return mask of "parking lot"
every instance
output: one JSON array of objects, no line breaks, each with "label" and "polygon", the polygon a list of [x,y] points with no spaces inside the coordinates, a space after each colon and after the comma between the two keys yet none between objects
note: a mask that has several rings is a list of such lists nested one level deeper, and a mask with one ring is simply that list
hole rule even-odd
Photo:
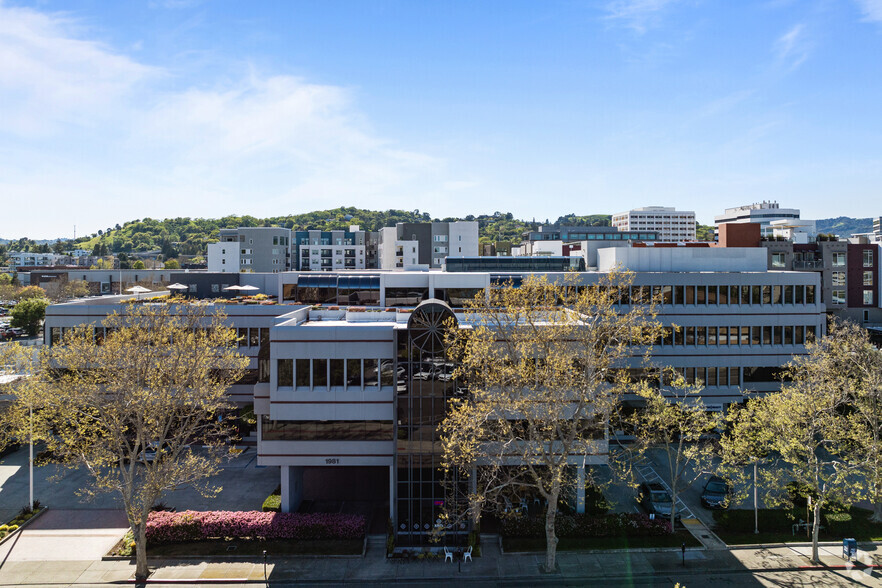
[{"label": "parking lot", "polygon": [[[257,467],[255,447],[249,447],[245,452],[227,463],[211,481],[222,489],[215,497],[205,498],[190,486],[166,494],[160,499],[165,505],[182,510],[188,509],[203,510],[260,510],[263,500],[278,486],[280,478],[278,467]],[[118,495],[111,493],[103,494],[92,500],[86,500],[78,492],[89,485],[91,479],[85,468],[69,469],[54,465],[34,467],[34,498],[53,509],[108,509],[123,508]],[[8,520],[24,506],[28,504],[28,447],[23,447],[0,460],[0,520]]]}]

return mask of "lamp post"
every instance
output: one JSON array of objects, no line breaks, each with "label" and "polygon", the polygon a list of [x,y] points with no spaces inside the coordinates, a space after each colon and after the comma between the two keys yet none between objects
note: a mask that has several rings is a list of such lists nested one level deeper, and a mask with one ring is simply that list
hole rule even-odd
[{"label": "lamp post", "polygon": [[34,506],[34,457],[33,434],[33,414],[32,403],[29,403],[29,419],[30,423],[29,440],[29,507],[32,513],[33,512]]},{"label": "lamp post", "polygon": [[758,522],[758,510],[757,487],[757,462],[758,461],[754,460],[753,467],[754,472],[753,473],[754,499],[755,521],[755,528],[754,533],[759,535]]}]

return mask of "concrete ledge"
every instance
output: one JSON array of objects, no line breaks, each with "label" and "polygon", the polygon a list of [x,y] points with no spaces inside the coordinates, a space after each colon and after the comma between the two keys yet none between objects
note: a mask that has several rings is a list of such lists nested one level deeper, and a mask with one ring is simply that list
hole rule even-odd
[{"label": "concrete ledge", "polygon": [[12,532],[8,534],[2,539],[0,539],[0,545],[1,545],[12,538],[18,534],[23,530],[35,520],[39,518],[42,514],[48,510],[48,507],[42,507],[36,514],[22,524],[19,528]]},{"label": "concrete ledge", "polygon": [[[147,561],[184,560],[196,560],[212,562],[235,561],[254,561],[263,562],[262,555],[216,555],[212,556],[202,555],[180,555],[171,557],[167,556],[151,556],[148,550]],[[367,534],[364,539],[361,554],[344,555],[306,554],[288,554],[274,557],[278,559],[361,559],[365,558],[367,547]],[[103,555],[100,561],[130,561],[134,562],[136,556],[119,556]],[[272,557],[268,553],[268,557]]]}]

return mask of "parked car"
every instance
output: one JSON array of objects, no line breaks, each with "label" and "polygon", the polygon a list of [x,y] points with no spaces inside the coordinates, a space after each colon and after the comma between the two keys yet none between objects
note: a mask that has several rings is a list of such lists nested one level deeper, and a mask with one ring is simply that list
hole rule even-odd
[{"label": "parked car", "polygon": [[731,497],[731,488],[725,480],[717,476],[711,476],[705,484],[701,497],[701,503],[704,507],[712,509],[720,509],[727,508]]},{"label": "parked car", "polygon": [[[667,490],[659,483],[647,483],[643,482],[638,488],[638,492],[637,501],[647,513],[662,517],[670,517],[673,506],[673,501]],[[681,518],[677,512],[676,519]]]}]

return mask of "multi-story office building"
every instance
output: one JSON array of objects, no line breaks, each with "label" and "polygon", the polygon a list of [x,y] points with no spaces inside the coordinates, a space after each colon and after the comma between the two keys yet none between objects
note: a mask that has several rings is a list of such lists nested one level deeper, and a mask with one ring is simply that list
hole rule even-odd
[{"label": "multi-story office building", "polygon": [[[497,272],[390,271],[292,272],[276,274],[236,274],[237,281],[277,296],[277,304],[224,306],[229,325],[239,330],[241,350],[252,359],[248,376],[232,388],[230,397],[240,404],[253,403],[258,418],[257,447],[259,465],[280,467],[283,510],[295,510],[302,499],[326,499],[330,491],[337,500],[373,500],[388,507],[399,545],[416,545],[427,541],[444,499],[438,475],[439,451],[436,426],[444,417],[449,400],[468,392],[455,381],[437,329],[449,320],[466,329],[470,318],[461,311],[465,301],[488,289],[521,284],[525,273],[501,270]],[[742,390],[766,392],[780,388],[780,369],[795,354],[805,353],[805,342],[824,333],[826,317],[820,298],[820,275],[813,272],[767,271],[767,252],[760,248],[701,248],[668,246],[600,249],[598,272],[539,272],[552,280],[575,279],[581,287],[597,284],[614,266],[634,271],[633,287],[621,293],[618,303],[624,311],[635,301],[653,295],[659,297],[658,318],[668,327],[653,349],[651,362],[678,370],[689,383],[703,382],[703,399],[714,410],[743,400]],[[111,312],[126,309],[115,297],[49,306],[46,321],[46,344],[57,344],[66,329],[88,322],[100,328],[100,321]],[[190,285],[197,296],[204,287],[231,277],[227,274],[173,274],[172,279]],[[584,458],[585,465],[603,463],[607,442],[601,439]],[[643,367],[642,358],[634,357],[629,367]]]},{"label": "multi-story office building", "polygon": [[478,221],[456,221],[454,222],[407,223],[397,223],[395,227],[382,228],[379,234],[378,257],[380,269],[439,268],[444,264],[446,257],[473,257],[478,255]]},{"label": "multi-story office building", "polygon": [[656,232],[656,240],[663,242],[680,242],[696,240],[696,221],[694,211],[678,211],[672,207],[651,206],[638,208],[612,215],[611,225],[618,230],[625,232]]},{"label": "multi-story office building", "polygon": [[236,229],[220,229],[219,234],[219,242],[208,245],[208,270],[214,272],[258,272],[277,273],[291,270],[290,252],[291,242],[291,230],[279,227],[240,227]]},{"label": "multi-story office building", "polygon": [[800,209],[781,208],[777,202],[771,201],[762,202],[726,209],[724,214],[715,216],[715,234],[719,237],[719,225],[726,223],[759,223],[762,236],[773,235],[774,229],[770,222],[779,220],[792,221],[800,219]]},{"label": "multi-story office building", "polygon": [[353,224],[348,231],[338,230],[326,231],[312,230],[296,231],[293,236],[294,261],[296,268],[302,271],[310,270],[328,271],[346,269],[364,269],[369,267],[366,248],[369,241],[369,234],[361,230],[359,226]]}]

